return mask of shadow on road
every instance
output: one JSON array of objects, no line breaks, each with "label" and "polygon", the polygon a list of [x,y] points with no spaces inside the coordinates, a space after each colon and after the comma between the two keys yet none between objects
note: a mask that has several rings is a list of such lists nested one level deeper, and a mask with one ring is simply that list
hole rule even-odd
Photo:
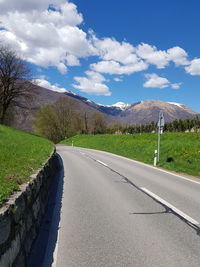
[{"label": "shadow on road", "polygon": [[171,212],[167,210],[159,212],[140,212],[128,213],[131,215],[148,215],[163,214]]},{"label": "shadow on road", "polygon": [[[158,212],[161,214],[165,213],[169,213],[173,214],[183,221],[185,223],[191,228],[195,230],[198,236],[200,236],[200,226],[195,224],[194,224],[169,207],[155,198],[151,195],[144,191],[144,190],[134,183],[128,178],[122,174],[109,167],[106,167],[111,171],[116,174],[120,176],[123,180],[121,181],[114,181],[117,182],[122,183],[126,183],[134,187],[138,190],[143,193],[149,197],[154,201],[162,206],[165,210],[164,212]],[[158,214],[153,212],[154,213],[146,213],[147,214]],[[136,214],[136,213],[130,213],[130,215]],[[140,213],[141,214],[146,214],[144,213]]]},{"label": "shadow on road", "polygon": [[60,215],[62,204],[62,200],[64,180],[64,172],[62,159],[59,155],[58,158],[60,164],[60,168],[57,174],[50,194],[49,201],[46,214],[44,215],[38,236],[34,244],[27,262],[27,267],[51,267],[54,260],[53,257],[56,244],[58,236],[59,225],[60,219]]}]

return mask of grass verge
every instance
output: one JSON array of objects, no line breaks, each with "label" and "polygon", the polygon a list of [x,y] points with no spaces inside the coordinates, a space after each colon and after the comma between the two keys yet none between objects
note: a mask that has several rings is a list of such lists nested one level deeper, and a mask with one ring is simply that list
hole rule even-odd
[{"label": "grass verge", "polygon": [[[153,164],[154,150],[157,149],[157,134],[149,133],[151,134],[117,135],[82,135],[73,137],[62,141],[60,144],[71,145],[73,140],[74,146],[83,147],[101,150],[124,156],[133,159],[141,161],[149,164]],[[200,133],[164,133],[161,137],[161,146],[160,161],[158,166],[171,170],[184,173],[191,175],[200,177]]]},{"label": "grass verge", "polygon": [[0,125],[0,207],[6,199],[15,191],[19,189],[19,185],[28,181],[31,174],[41,167],[44,162],[50,154],[53,148],[53,143],[41,137],[11,128]]}]

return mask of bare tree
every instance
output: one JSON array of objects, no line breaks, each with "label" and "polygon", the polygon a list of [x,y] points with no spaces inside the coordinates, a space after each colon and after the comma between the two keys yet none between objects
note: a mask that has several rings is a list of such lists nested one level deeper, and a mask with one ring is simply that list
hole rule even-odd
[{"label": "bare tree", "polygon": [[85,111],[84,118],[85,128],[85,132],[87,135],[89,131],[88,126],[88,119],[87,114]]},{"label": "bare tree", "polygon": [[106,127],[106,123],[105,118],[102,113],[98,112],[94,112],[91,119],[92,123],[92,133],[95,134],[101,134],[105,133]]},{"label": "bare tree", "polygon": [[4,123],[6,115],[9,109],[16,106],[23,108],[27,107],[27,100],[33,96],[33,91],[31,90],[30,83],[27,82],[28,79],[30,79],[30,70],[24,61],[19,57],[17,55],[14,51],[9,48],[0,46],[0,51],[0,123]]}]

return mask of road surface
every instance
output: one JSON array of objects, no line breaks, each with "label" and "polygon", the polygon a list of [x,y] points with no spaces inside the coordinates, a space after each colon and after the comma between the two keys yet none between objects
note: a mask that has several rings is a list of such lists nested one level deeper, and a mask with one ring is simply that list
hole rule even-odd
[{"label": "road surface", "polygon": [[[200,266],[200,180],[177,175],[131,160],[109,153],[87,149],[63,146],[56,146],[63,163],[63,185],[54,214],[59,224],[55,228],[54,219],[51,228],[51,233],[45,259],[44,267],[51,265],[58,267],[112,267],[147,266]],[[51,255],[54,262],[50,261]],[[56,231],[56,236],[52,233]]]}]

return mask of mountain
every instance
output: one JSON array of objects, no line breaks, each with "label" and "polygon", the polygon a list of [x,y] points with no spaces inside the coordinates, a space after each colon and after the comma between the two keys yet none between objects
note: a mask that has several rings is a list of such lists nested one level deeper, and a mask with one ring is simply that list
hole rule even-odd
[{"label": "mountain", "polygon": [[[27,107],[26,109],[22,109],[18,107],[15,107],[14,110],[13,120],[11,124],[11,126],[16,128],[19,129],[30,132],[33,132],[33,120],[37,111],[43,106],[45,105],[54,103],[62,94],[55,92],[39,86],[38,86],[31,83],[28,85],[32,87],[30,88],[35,91],[34,97],[33,98],[31,102],[26,105]],[[23,99],[19,101],[23,101]]]},{"label": "mountain", "polygon": [[182,119],[193,118],[200,115],[200,114],[194,111],[185,105],[173,102],[166,102],[158,100],[157,101],[149,100],[137,102],[133,104],[127,104],[122,102],[118,102],[112,105],[107,105],[97,104],[93,102],[88,99],[81,96],[68,91],[65,95],[78,99],[94,109],[101,112],[106,115],[111,115],[113,120],[118,120],[124,123],[131,124],[144,124],[149,123],[153,121],[158,121],[159,112],[162,111],[164,115],[166,122],[172,121],[176,119]]},{"label": "mountain", "polygon": [[[68,91],[65,93],[64,93],[65,95],[76,99],[79,100],[97,111],[101,112],[106,115],[116,116],[120,114],[121,112],[121,108],[118,106],[114,106],[116,105],[109,106],[98,104],[86,98],[72,92]],[[122,103],[121,101],[120,103]]]},{"label": "mountain", "polygon": [[152,121],[156,121],[158,120],[159,112],[162,111],[166,122],[172,121],[176,119],[182,119],[193,118],[197,116],[200,116],[200,114],[192,110],[188,107],[182,104],[171,102],[166,102],[158,100],[157,101],[149,100],[145,100],[147,101],[142,101],[138,103],[134,104],[130,106],[126,109],[121,112],[119,116],[122,120],[124,122],[130,124],[144,124],[148,123]]},{"label": "mountain", "polygon": [[[17,107],[14,108],[13,120],[11,124],[12,127],[30,132],[33,132],[33,121],[38,110],[45,105],[52,104],[56,102],[60,97],[64,98],[73,99],[76,103],[77,101],[77,106],[80,112],[85,113],[87,113],[87,117],[90,118],[93,113],[98,111],[102,113],[105,117],[107,121],[112,121],[112,116],[109,115],[109,111],[108,114],[107,114],[101,111],[101,108],[98,108],[98,105],[91,101],[81,96],[68,91],[65,94],[53,91],[29,82],[28,82],[31,87],[31,88],[35,93],[34,92],[34,97],[31,102],[26,104],[27,108],[26,109],[22,109]],[[19,100],[25,105],[23,99]]]},{"label": "mountain", "polygon": [[68,91],[64,93],[60,93],[52,91],[48,89],[38,86],[34,84],[30,84],[35,92],[35,96],[33,100],[28,104],[28,109],[15,108],[14,113],[14,117],[13,121],[12,126],[16,128],[32,132],[33,130],[33,120],[38,109],[45,105],[53,103],[61,97],[73,99],[77,102],[77,106],[81,113],[87,113],[88,118],[95,112],[101,112],[105,117],[106,121],[110,122],[115,121],[119,121],[126,124],[144,124],[149,123],[152,121],[158,121],[158,115],[160,110],[164,113],[165,121],[171,121],[176,119],[180,119],[193,118],[200,115],[200,114],[192,110],[188,107],[182,104],[171,102],[158,101],[149,100],[137,102],[133,104],[126,104],[122,102],[117,103],[112,105],[107,105],[97,104],[90,100],[72,92]]}]

